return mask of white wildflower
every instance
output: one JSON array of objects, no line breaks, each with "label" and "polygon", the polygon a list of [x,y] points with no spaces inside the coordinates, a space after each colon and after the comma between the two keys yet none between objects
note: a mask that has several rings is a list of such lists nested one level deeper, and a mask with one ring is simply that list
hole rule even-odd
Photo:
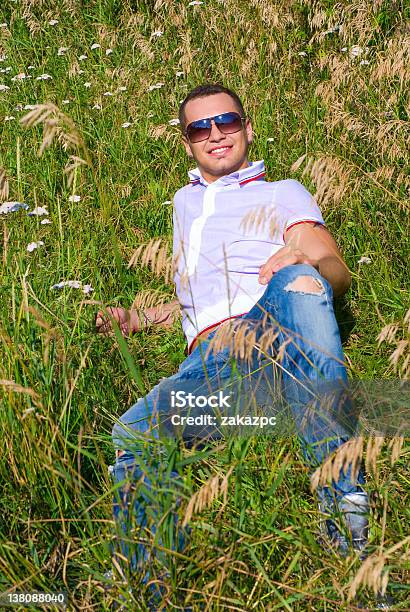
[{"label": "white wildflower", "polygon": [[36,80],[48,80],[52,79],[52,76],[46,73],[45,73],[41,75],[37,77],[36,76]]},{"label": "white wildflower", "polygon": [[166,205],[168,205],[172,203],[172,201],[169,200],[165,201],[161,204],[165,206]]},{"label": "white wildflower", "polygon": [[22,104],[18,104],[15,108],[16,111],[21,111],[23,110],[23,106]]},{"label": "white wildflower", "polygon": [[60,47],[57,52],[58,57],[59,56],[63,56],[69,49],[70,48],[64,47]]},{"label": "white wildflower", "polygon": [[25,110],[33,110],[38,106],[36,105],[26,104],[23,108]]},{"label": "white wildflower", "polygon": [[6,115],[4,119],[5,122],[11,121],[15,119],[15,117],[10,115],[11,116]]},{"label": "white wildflower", "polygon": [[168,121],[169,125],[175,126],[179,124],[180,122],[178,118],[174,118],[176,119],[170,119],[172,120]]},{"label": "white wildflower", "polygon": [[33,65],[29,65],[27,69],[30,70],[34,69],[36,67]]},{"label": "white wildflower", "polygon": [[83,60],[87,59],[87,55],[83,54],[78,57],[79,61],[83,61]]},{"label": "white wildflower", "polygon": [[5,54],[1,54],[0,57],[0,63],[4,62],[7,58],[7,55]]},{"label": "white wildflower", "polygon": [[307,53],[303,51],[299,52],[298,55],[302,57],[307,56]]},{"label": "white wildflower", "polygon": [[90,88],[92,84],[91,82],[85,82],[84,85],[85,88]]},{"label": "white wildflower", "polygon": [[27,250],[28,252],[32,252],[39,247],[44,245],[44,242],[40,240],[41,241],[36,242],[32,242],[27,245]]},{"label": "white wildflower", "polygon": [[7,201],[9,202],[4,202],[0,207],[0,214],[6,214],[19,211],[21,209],[26,210],[30,207],[25,203],[14,201]]},{"label": "white wildflower", "polygon": [[78,75],[81,75],[85,73],[85,71],[81,69],[79,70],[78,71]]},{"label": "white wildflower", "polygon": [[118,91],[122,92],[127,91],[127,87],[125,86],[120,86],[118,89]]},{"label": "white wildflower", "polygon": [[183,76],[184,72],[182,71],[178,71],[175,73],[176,77],[180,77]]},{"label": "white wildflower", "polygon": [[28,216],[39,216],[48,215],[49,213],[46,207],[36,206],[32,211],[28,213]]},{"label": "white wildflower", "polygon": [[129,122],[124,122],[121,127],[123,128],[127,128],[131,126],[133,124]]},{"label": "white wildflower", "polygon": [[30,414],[34,412],[35,412],[36,409],[33,407],[29,407],[31,408],[28,408],[23,411],[21,420],[23,420]]},{"label": "white wildflower", "polygon": [[40,223],[41,225],[45,225],[52,224],[51,220],[48,218],[43,219]]},{"label": "white wildflower", "polygon": [[11,66],[7,66],[4,71],[6,73],[8,73],[12,71],[12,67]]},{"label": "white wildflower", "polygon": [[12,81],[23,80],[29,77],[24,73],[18,73],[18,74],[11,78]]},{"label": "white wildflower", "polygon": [[79,289],[82,287],[82,283],[80,281],[76,280],[71,280],[67,281],[62,281],[54,285],[50,288],[55,289],[61,289],[67,286],[67,287],[72,288]]},{"label": "white wildflower", "polygon": [[6,28],[8,27],[7,23],[0,23],[0,28]]},{"label": "white wildflower", "polygon": [[188,3],[188,6],[195,6],[202,5],[203,3],[202,1],[198,0],[193,0]]},{"label": "white wildflower", "polygon": [[49,21],[49,23],[48,21],[49,25],[53,26],[57,24],[58,24],[59,21],[57,19],[53,19]]},{"label": "white wildflower", "polygon": [[267,142],[273,142],[276,140],[272,137],[268,137],[270,138],[267,138]]},{"label": "white wildflower", "polygon": [[90,48],[92,49],[90,50],[94,50],[97,49],[101,47],[101,45],[97,43],[93,43]]},{"label": "white wildflower", "polygon": [[151,38],[156,37],[158,38],[162,36],[164,32],[159,30],[156,30],[158,31],[154,31],[151,35]]},{"label": "white wildflower", "polygon": [[96,103],[92,108],[92,109],[101,110],[102,108],[102,106],[100,104]]},{"label": "white wildflower", "polygon": [[158,89],[164,86],[164,83],[160,82],[153,84],[148,87],[148,91],[151,91],[155,89]]},{"label": "white wildflower", "polygon": [[82,290],[85,295],[87,295],[94,291],[93,287],[89,284],[84,284]]},{"label": "white wildflower", "polygon": [[350,56],[353,58],[360,56],[363,52],[363,49],[359,46],[355,45],[351,47],[350,52]]},{"label": "white wildflower", "polygon": [[5,85],[0,83],[0,92],[9,90],[11,88]]},{"label": "white wildflower", "polygon": [[368,257],[366,256],[362,256],[358,261],[357,263],[360,264],[364,263],[365,264],[370,264],[372,260]]},{"label": "white wildflower", "polygon": [[110,97],[113,96],[113,93],[108,91],[106,93],[105,91],[103,95],[106,97]]},{"label": "white wildflower", "polygon": [[367,60],[361,60],[360,63],[360,65],[368,65],[370,62]]},{"label": "white wildflower", "polygon": [[63,101],[62,99],[62,104],[66,105],[70,103],[70,100],[68,99],[64,99]]},{"label": "white wildflower", "polygon": [[346,47],[344,47],[340,50],[343,52],[347,52],[348,48]]},{"label": "white wildflower", "polygon": [[74,194],[68,198],[69,202],[76,203],[80,202],[81,200],[81,196]]},{"label": "white wildflower", "polygon": [[113,49],[109,48],[107,50],[106,48],[105,55],[107,56],[111,55],[113,53]]}]

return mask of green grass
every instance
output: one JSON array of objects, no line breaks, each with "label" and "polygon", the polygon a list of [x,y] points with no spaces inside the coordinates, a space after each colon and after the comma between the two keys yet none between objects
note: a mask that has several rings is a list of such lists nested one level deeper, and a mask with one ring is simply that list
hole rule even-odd
[{"label": "green grass", "polygon": [[[181,326],[138,333],[122,347],[115,339],[95,335],[93,321],[98,306],[86,305],[79,289],[51,290],[53,283],[74,278],[95,287],[91,298],[106,304],[130,306],[137,292],[150,289],[173,299],[173,287],[144,267],[126,267],[135,247],[154,237],[172,237],[172,205],[163,205],[186,181],[190,163],[179,141],[178,128],[169,125],[186,93],[201,81],[220,81],[239,92],[256,131],[249,159],[265,159],[269,180],[295,177],[314,193],[325,180],[322,210],[353,274],[352,289],[337,305],[350,376],[368,379],[397,378],[399,374],[389,359],[395,344],[378,344],[377,337],[384,325],[398,322],[397,340],[408,338],[403,320],[408,308],[409,242],[406,182],[408,124],[405,64],[376,78],[373,71],[388,57],[400,57],[388,44],[403,35],[404,6],[363,2],[364,14],[347,3],[297,1],[255,2],[210,0],[191,8],[187,2],[76,2],[17,3],[5,0],[0,11],[0,57],[8,55],[0,64],[0,82],[11,88],[0,93],[0,168],[4,168],[10,184],[9,198],[48,208],[51,225],[40,225],[40,217],[28,217],[25,211],[0,216],[2,250],[0,324],[0,378],[34,391],[36,395],[1,386],[0,436],[4,442],[0,462],[0,589],[68,591],[71,609],[108,609],[113,594],[104,593],[102,575],[110,566],[109,544],[114,534],[111,512],[112,485],[106,468],[115,459],[110,437],[113,421],[163,377],[172,375],[186,355]],[[205,458],[183,451],[175,460],[185,462],[182,514],[192,493],[218,473],[221,477],[232,467],[226,504],[221,496],[192,521],[192,539],[185,555],[175,561],[168,606],[205,600],[211,610],[349,610],[347,592],[361,564],[324,554],[314,539],[319,517],[297,441],[260,439],[228,441]],[[406,443],[393,466],[387,439],[367,483],[372,496],[371,546],[386,554],[385,567],[389,569],[388,592],[395,597],[398,609],[408,609],[408,543],[390,551],[408,536],[409,448]],[[79,168],[70,187],[63,170],[71,153],[56,142],[38,158],[43,128],[25,129],[18,120],[29,111],[15,107],[52,101],[73,120],[89,151],[92,166]],[[337,161],[344,193],[338,197],[335,173],[304,171],[307,161],[328,156]],[[342,47],[369,47],[368,65],[350,60]],[[145,593],[138,585],[130,609],[145,609]],[[308,159],[293,175],[290,166],[305,152]],[[339,23],[345,24],[341,34],[318,35]],[[359,588],[361,600],[371,606],[371,589]],[[32,253],[26,252],[27,243],[42,240],[45,245]],[[332,58],[346,62],[340,76],[335,75]],[[391,168],[391,178],[373,174],[381,168]],[[394,120],[396,128],[382,136],[382,127]],[[316,88],[330,82],[331,98]],[[33,79],[10,80],[17,73],[31,74]],[[152,136],[154,126],[164,126],[160,137]],[[357,264],[362,255],[371,258],[371,264]],[[52,80],[35,80],[42,73],[52,74]],[[147,91],[150,85],[163,81],[163,88]],[[71,194],[82,196],[78,204],[68,201]],[[149,38],[155,29],[165,32],[160,38]],[[130,357],[142,379],[131,373]],[[59,47],[69,47],[65,55],[57,55]],[[89,50],[94,41],[102,48]]]}]

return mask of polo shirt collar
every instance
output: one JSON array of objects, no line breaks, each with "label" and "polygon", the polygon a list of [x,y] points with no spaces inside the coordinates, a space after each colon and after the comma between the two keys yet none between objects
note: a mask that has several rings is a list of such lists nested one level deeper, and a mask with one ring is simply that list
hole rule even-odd
[{"label": "polo shirt collar", "polygon": [[227,175],[221,177],[212,183],[208,183],[204,178],[198,168],[188,171],[191,184],[195,185],[200,184],[206,187],[210,185],[218,185],[222,186],[227,185],[236,185],[241,186],[251,181],[264,178],[265,174],[265,169],[264,160],[260,160],[255,162],[250,162],[249,166]]}]

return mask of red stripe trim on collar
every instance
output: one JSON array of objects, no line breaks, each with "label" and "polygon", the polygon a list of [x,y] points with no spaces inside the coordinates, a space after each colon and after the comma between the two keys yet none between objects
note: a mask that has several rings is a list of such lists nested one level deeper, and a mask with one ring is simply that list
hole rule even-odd
[{"label": "red stripe trim on collar", "polygon": [[[263,171],[252,177],[247,178],[239,182],[240,187],[241,186],[252,181],[257,180],[265,176],[265,171]],[[200,183],[200,179],[196,179],[191,179],[190,182],[193,185]]]},{"label": "red stripe trim on collar", "polygon": [[239,183],[241,186],[249,182],[256,180],[265,176],[265,171],[262,171],[256,175],[243,180]]}]

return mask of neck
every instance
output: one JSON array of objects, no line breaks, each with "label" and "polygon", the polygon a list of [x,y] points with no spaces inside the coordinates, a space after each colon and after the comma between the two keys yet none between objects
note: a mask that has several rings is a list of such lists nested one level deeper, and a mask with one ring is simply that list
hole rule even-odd
[{"label": "neck", "polygon": [[241,165],[237,167],[223,173],[217,175],[211,174],[205,170],[203,170],[199,165],[199,169],[204,179],[209,183],[210,183],[214,182],[220,178],[221,178],[239,170],[249,167],[250,164],[249,164],[248,160],[244,160]]}]

